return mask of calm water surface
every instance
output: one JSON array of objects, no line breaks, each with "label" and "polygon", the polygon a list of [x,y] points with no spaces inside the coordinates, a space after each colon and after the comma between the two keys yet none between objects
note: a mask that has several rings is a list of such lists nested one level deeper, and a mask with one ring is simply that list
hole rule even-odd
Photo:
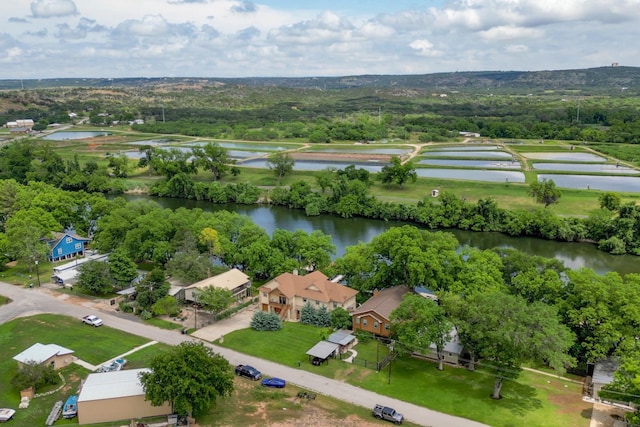
[{"label": "calm water surface", "polygon": [[[360,242],[367,243],[391,227],[404,225],[406,223],[358,218],[347,219],[331,215],[325,215],[314,217],[307,217],[302,210],[292,210],[281,207],[233,205],[217,205],[206,202],[188,200],[155,198],[138,195],[128,195],[127,200],[154,200],[165,208],[175,209],[179,207],[198,208],[212,212],[223,210],[233,211],[251,218],[253,222],[270,234],[277,229],[283,229],[293,231],[300,229],[309,232],[320,230],[326,234],[331,235],[337,248],[336,257],[344,255],[346,248]],[[597,250],[595,245],[584,243],[568,243],[521,237],[512,237],[499,233],[485,233],[455,230],[446,230],[454,234],[461,245],[467,245],[481,249],[500,247],[517,249],[528,254],[559,259],[569,268],[577,268],[588,267],[601,274],[614,270],[622,275],[629,273],[640,273],[640,258],[629,255],[615,256]]]}]

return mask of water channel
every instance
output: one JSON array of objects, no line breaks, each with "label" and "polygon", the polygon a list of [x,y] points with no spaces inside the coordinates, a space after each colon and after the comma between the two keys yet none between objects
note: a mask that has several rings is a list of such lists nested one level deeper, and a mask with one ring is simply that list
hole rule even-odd
[{"label": "water channel", "polygon": [[[253,222],[270,234],[276,229],[283,229],[293,231],[300,229],[309,232],[319,230],[331,236],[337,249],[336,258],[344,255],[347,246],[368,242],[391,227],[403,225],[405,223],[359,218],[347,219],[330,215],[309,217],[301,210],[292,210],[282,207],[272,207],[260,205],[216,205],[208,202],[177,199],[158,198],[141,195],[127,195],[127,200],[153,200],[164,208],[176,209],[180,207],[197,208],[212,212],[226,209],[251,218]],[[447,230],[454,234],[461,245],[467,245],[483,249],[498,247],[515,248],[528,254],[555,258],[564,262],[565,266],[573,269],[587,267],[601,274],[611,271],[615,271],[622,275],[630,273],[640,273],[640,258],[629,255],[611,255],[597,250],[594,244],[583,243],[568,243],[521,237],[512,237],[499,233],[485,233],[455,230]]]}]

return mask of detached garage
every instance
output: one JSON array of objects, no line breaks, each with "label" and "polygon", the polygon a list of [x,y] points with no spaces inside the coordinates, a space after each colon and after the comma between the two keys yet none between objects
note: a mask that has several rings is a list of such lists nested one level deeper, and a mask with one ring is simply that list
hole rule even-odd
[{"label": "detached garage", "polygon": [[150,402],[146,401],[143,388],[138,377],[139,372],[149,371],[146,369],[134,369],[90,374],[83,385],[78,398],[78,421],[81,425],[147,417],[167,415],[173,413],[169,402],[162,406],[152,406]]}]

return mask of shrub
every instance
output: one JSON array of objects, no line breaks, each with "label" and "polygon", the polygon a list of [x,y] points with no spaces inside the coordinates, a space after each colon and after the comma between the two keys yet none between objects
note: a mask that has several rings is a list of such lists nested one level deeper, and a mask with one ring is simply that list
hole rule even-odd
[{"label": "shrub", "polygon": [[282,322],[279,316],[273,312],[269,312],[257,311],[253,316],[250,325],[252,329],[259,331],[273,331],[278,330],[282,328]]},{"label": "shrub", "polygon": [[23,365],[18,372],[12,379],[12,383],[17,389],[22,390],[32,387],[36,390],[40,387],[47,385],[53,385],[59,383],[59,378],[52,365],[39,364],[33,361],[30,361]]}]

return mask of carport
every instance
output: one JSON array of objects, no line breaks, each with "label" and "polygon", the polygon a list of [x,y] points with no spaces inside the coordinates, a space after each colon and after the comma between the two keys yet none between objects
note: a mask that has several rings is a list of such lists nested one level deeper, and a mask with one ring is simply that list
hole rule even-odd
[{"label": "carport", "polygon": [[327,341],[320,341],[313,347],[306,352],[309,357],[309,359],[313,358],[317,358],[322,360],[322,362],[326,362],[329,357],[334,356],[339,348],[339,344],[334,343]]}]

